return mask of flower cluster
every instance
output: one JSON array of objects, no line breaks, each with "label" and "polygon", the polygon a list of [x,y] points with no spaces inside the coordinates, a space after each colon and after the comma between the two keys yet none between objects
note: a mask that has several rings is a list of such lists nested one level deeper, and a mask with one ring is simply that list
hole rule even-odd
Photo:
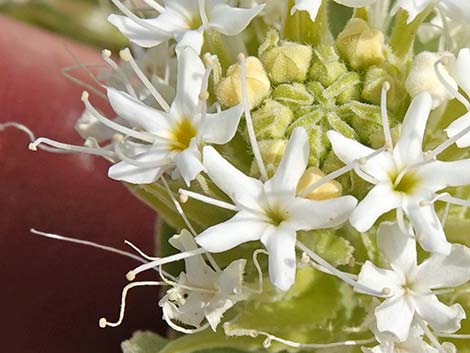
[{"label": "flower cluster", "polygon": [[[106,117],[91,103],[88,91],[81,96],[86,109],[76,125],[85,142],[83,146],[74,146],[40,137],[29,147],[100,155],[110,161],[109,178],[124,182],[136,196],[158,211],[165,223],[159,231],[160,256],[149,257],[133,246],[143,264],[129,272],[118,322],[100,321],[100,327],[119,325],[123,321],[126,292],[133,287],[151,285],[169,287],[158,301],[168,326],[187,335],[180,343],[209,348],[229,346],[241,348],[268,349],[274,341],[277,349],[325,349],[337,347],[352,352],[362,346],[363,352],[454,352],[464,346],[443,341],[469,338],[459,333],[469,302],[462,299],[470,279],[470,250],[467,246],[470,177],[470,49],[460,46],[470,15],[470,2],[453,0],[334,0],[245,1],[211,0],[143,0],[140,9],[133,9],[119,0],[111,0],[122,13],[108,18],[135,46],[121,51],[118,63],[106,49],[102,57],[111,70],[99,78],[98,94],[108,100],[116,116]],[[154,269],[162,281],[134,281],[141,272]],[[329,23],[348,11],[339,34]],[[161,351],[177,353],[179,339]],[[177,267],[182,259],[186,268]]]}]

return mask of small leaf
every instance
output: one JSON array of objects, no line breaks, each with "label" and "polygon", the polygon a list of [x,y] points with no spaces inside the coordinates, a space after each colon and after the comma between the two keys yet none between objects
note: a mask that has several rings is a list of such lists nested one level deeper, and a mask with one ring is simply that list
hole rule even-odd
[{"label": "small leaf", "polygon": [[121,348],[123,353],[156,353],[160,352],[163,347],[167,344],[168,340],[162,337],[157,334],[147,331],[136,331],[130,340],[125,341],[121,344]]}]

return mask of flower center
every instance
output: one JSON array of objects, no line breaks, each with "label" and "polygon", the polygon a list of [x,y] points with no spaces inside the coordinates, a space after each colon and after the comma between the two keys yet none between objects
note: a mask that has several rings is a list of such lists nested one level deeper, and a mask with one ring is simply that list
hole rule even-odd
[{"label": "flower center", "polygon": [[171,150],[180,152],[188,148],[190,144],[192,139],[196,136],[197,132],[196,129],[192,123],[188,118],[184,118],[177,123],[172,132],[171,140],[172,140],[171,147],[170,145]]},{"label": "flower center", "polygon": [[401,193],[408,194],[412,194],[416,189],[419,184],[420,179],[416,173],[410,172],[405,173],[398,173],[390,175],[394,190]]},{"label": "flower center", "polygon": [[266,215],[268,218],[270,223],[276,227],[288,219],[288,215],[287,212],[278,207],[274,208],[269,208],[265,210]]}]

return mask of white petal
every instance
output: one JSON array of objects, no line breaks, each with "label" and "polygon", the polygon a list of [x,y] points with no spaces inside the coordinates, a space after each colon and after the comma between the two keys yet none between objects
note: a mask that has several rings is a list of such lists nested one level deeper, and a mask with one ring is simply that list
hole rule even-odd
[{"label": "white petal", "polygon": [[[381,292],[386,288],[390,289],[394,293],[398,296],[401,292],[401,286],[405,279],[397,273],[391,270],[383,269],[377,267],[372,263],[370,261],[366,261],[362,267],[358,277],[358,283],[376,291]],[[354,288],[355,292],[364,293],[360,288]]]},{"label": "white petal", "polygon": [[[345,164],[349,164],[361,158],[365,157],[374,153],[374,150],[368,147],[363,145],[357,141],[347,138],[335,131],[331,130],[327,134],[332,146],[333,150],[338,158]],[[382,181],[390,179],[389,173],[393,172],[395,169],[393,158],[390,152],[384,152],[381,154],[376,156],[360,166],[362,170],[378,180]]]},{"label": "white petal", "polygon": [[190,292],[183,305],[179,306],[178,310],[175,316],[176,319],[186,324],[191,325],[196,327],[200,325],[204,319],[204,304],[206,303],[208,295],[204,293]]},{"label": "white petal", "polygon": [[132,126],[136,126],[142,128],[148,132],[153,133],[157,133],[160,135],[171,129],[171,123],[168,116],[164,113],[148,106],[126,93],[110,87],[107,90],[108,99],[114,111],[122,118],[129,122]]},{"label": "white petal", "polygon": [[412,22],[416,17],[418,15],[423,11],[424,11],[429,4],[430,4],[431,0],[398,0],[394,7],[392,11],[392,15],[396,15],[395,14],[400,7],[408,12],[408,17],[407,22],[408,24]]},{"label": "white petal", "polygon": [[371,5],[377,1],[377,0],[333,0],[337,3],[348,7],[356,8],[365,7]]},{"label": "white petal", "polygon": [[159,147],[149,146],[146,152],[136,155],[133,159],[140,162],[154,162],[159,166],[151,167],[143,167],[132,165],[124,161],[122,161],[110,167],[108,171],[108,176],[113,179],[128,182],[134,184],[149,184],[154,182],[171,166],[171,162],[168,158],[168,152],[163,150]]},{"label": "white petal", "polygon": [[266,230],[261,239],[261,240],[267,249],[269,254],[269,274],[271,282],[278,288],[281,290],[286,291],[294,284],[296,272],[296,254],[295,250],[296,236],[296,231],[286,225],[282,225],[278,227],[271,226]]},{"label": "white petal", "polygon": [[404,119],[399,138],[394,149],[395,158],[399,161],[399,168],[413,163],[422,161],[423,157],[422,146],[425,129],[431,110],[433,102],[429,93],[423,92],[416,96],[411,103]]},{"label": "white petal", "polygon": [[265,183],[265,190],[269,193],[288,193],[293,196],[296,195],[297,185],[304,172],[308,164],[309,148],[308,138],[307,134],[303,128],[296,128],[293,132],[280,163],[273,177]]},{"label": "white petal", "polygon": [[212,28],[225,35],[232,36],[241,33],[256,16],[261,12],[265,5],[259,5],[252,8],[236,8],[220,2],[211,9],[208,9],[209,25]]},{"label": "white petal", "polygon": [[188,187],[191,181],[195,179],[204,169],[204,167],[201,161],[201,155],[199,150],[195,147],[190,147],[175,155],[173,159],[178,170],[185,182]]},{"label": "white petal", "polygon": [[462,245],[453,244],[451,252],[449,256],[445,256],[440,254],[434,254],[422,263],[419,265],[415,283],[416,286],[424,289],[447,288],[456,287],[464,284],[470,280],[470,249]]},{"label": "white petal", "polygon": [[217,285],[223,295],[228,295],[232,296],[237,293],[235,293],[234,289],[242,290],[243,280],[243,275],[245,271],[245,267],[247,262],[245,259],[239,259],[229,264],[222,272],[217,280]]},{"label": "white petal", "polygon": [[414,309],[402,294],[401,296],[393,297],[387,299],[375,309],[375,315],[376,317],[378,330],[382,332],[388,332],[392,333],[399,338],[400,341],[404,341],[408,338],[414,314]]},{"label": "white petal", "polygon": [[171,38],[171,33],[158,28],[156,25],[155,19],[141,19],[145,22],[156,27],[154,30],[141,26],[128,17],[113,14],[108,17],[108,21],[118,28],[120,32],[124,34],[130,41],[144,48],[148,48],[156,46],[166,41]]},{"label": "white petal", "polygon": [[203,150],[203,163],[208,175],[215,184],[232,199],[235,203],[245,205],[251,208],[258,208],[258,204],[257,199],[263,190],[263,184],[257,179],[246,176],[227,161],[211,146],[206,146]]},{"label": "white petal", "polygon": [[467,24],[470,20],[470,4],[468,1],[456,0],[442,0],[440,3],[440,7],[443,8],[443,12],[450,18],[455,21],[458,21],[463,24]]},{"label": "white petal", "polygon": [[360,232],[365,232],[371,228],[380,216],[388,212],[401,206],[402,202],[402,196],[393,190],[390,184],[381,183],[372,188],[363,200],[358,205],[351,215],[350,220],[351,224]]},{"label": "white petal", "polygon": [[[189,48],[193,50],[200,55],[204,41],[204,33],[203,29],[198,29],[196,30],[187,31],[177,37],[178,43],[176,47],[177,52],[184,50],[185,48]],[[200,91],[200,86],[199,88],[198,94]]]},{"label": "white petal", "polygon": [[321,0],[296,0],[294,5],[291,10],[291,15],[292,15],[297,11],[306,11],[308,12],[310,17],[313,22],[315,21],[318,14],[321,4]]},{"label": "white petal", "polygon": [[[452,122],[445,130],[445,131],[450,139],[455,136],[469,126],[470,126],[470,113],[468,113]],[[457,146],[461,148],[470,147],[470,132],[461,138],[456,142]],[[470,78],[470,73],[469,76]]]},{"label": "white petal", "polygon": [[433,192],[441,190],[450,186],[464,186],[470,184],[470,159],[466,159],[464,160],[459,160],[450,162],[434,161],[417,168],[416,172],[422,179],[421,183],[429,191]]},{"label": "white petal", "polygon": [[379,249],[388,261],[393,269],[394,270],[401,273],[404,277],[415,272],[417,267],[416,240],[409,234],[404,234],[396,222],[384,222],[380,224],[377,233],[377,244]]},{"label": "white petal", "polygon": [[224,144],[229,142],[234,136],[237,130],[243,111],[242,105],[237,105],[237,106],[230,108],[219,113],[211,114],[207,114],[200,127],[200,137],[202,141],[212,144]]},{"label": "white petal", "polygon": [[419,205],[419,200],[406,200],[403,207],[415,230],[417,240],[423,248],[426,251],[439,253],[447,256],[451,250],[451,245],[447,240],[444,231],[433,205],[425,206]]},{"label": "white petal", "polygon": [[268,226],[266,223],[259,220],[250,213],[242,211],[238,213],[233,217],[227,221],[208,228],[196,237],[196,242],[203,248],[210,252],[218,253],[226,251],[246,242],[259,240],[262,234]]},{"label": "white petal", "polygon": [[461,88],[468,94],[470,94],[470,48],[464,48],[460,50],[460,51],[454,65],[454,75],[453,75],[455,79],[458,83]]},{"label": "white petal", "polygon": [[434,329],[440,332],[448,333],[452,333],[460,329],[460,321],[466,317],[465,312],[460,304],[455,304],[450,307],[440,302],[436,295],[429,295],[427,296],[417,296],[413,298],[413,301],[417,314],[424,320]]},{"label": "white petal", "polygon": [[171,107],[171,114],[178,118],[187,118],[191,119],[196,112],[199,101],[199,96],[201,92],[202,81],[205,71],[204,66],[198,54],[193,49],[186,47],[179,52],[178,53],[178,65],[177,88],[177,93],[174,101]]},{"label": "white petal", "polygon": [[300,198],[296,198],[293,202],[289,210],[289,224],[297,230],[307,230],[322,229],[336,227],[346,222],[357,203],[357,200],[351,196],[346,196],[328,200],[317,201]]}]

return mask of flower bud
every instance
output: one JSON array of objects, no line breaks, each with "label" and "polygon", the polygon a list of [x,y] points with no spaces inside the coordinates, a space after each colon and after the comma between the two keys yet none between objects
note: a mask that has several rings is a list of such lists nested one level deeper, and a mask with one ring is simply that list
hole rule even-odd
[{"label": "flower bud", "polygon": [[[305,197],[312,200],[325,200],[335,198],[341,196],[342,192],[342,187],[340,183],[336,181],[332,181],[322,185],[309,193]],[[309,167],[304,173],[299,182],[297,186],[297,194],[300,195],[305,190],[316,182],[323,178],[325,175],[321,170],[315,167]]]},{"label": "flower bud", "polygon": [[[249,107],[252,109],[260,104],[266,97],[269,93],[270,89],[270,82],[261,62],[255,57],[247,57],[246,62],[247,90]],[[232,65],[227,69],[226,77],[221,80],[217,86],[216,93],[219,102],[228,107],[231,107],[239,104],[242,100],[241,73],[241,67],[239,63]]]},{"label": "flower bud", "polygon": [[294,109],[298,108],[300,106],[311,106],[314,102],[314,97],[309,93],[304,85],[297,83],[291,84],[282,84],[277,86],[274,90],[272,96],[274,99]]},{"label": "flower bud", "polygon": [[[281,161],[285,151],[288,141],[289,140],[283,139],[269,139],[265,140],[259,140],[259,147],[263,161],[265,165],[268,176],[271,177],[273,176],[278,166]],[[260,175],[257,165],[254,160],[251,165],[250,172],[251,176],[259,177]]]},{"label": "flower bud", "polygon": [[294,114],[289,108],[271,99],[265,101],[261,107],[252,114],[253,123],[257,138],[260,139],[275,139],[284,137],[288,127],[294,118]]},{"label": "flower bud", "polygon": [[[444,53],[422,52],[415,57],[410,71],[405,83],[406,89],[412,98],[425,91],[431,94],[433,101],[433,110],[447,101],[452,99],[453,95],[448,90],[441,82],[438,77],[435,70],[435,63],[444,58],[444,57],[453,58],[453,54],[449,53]],[[444,65],[440,65],[440,71],[445,81],[457,91],[458,89],[457,83],[453,79]]]},{"label": "flower bud", "polygon": [[309,46],[291,42],[284,41],[279,44],[279,36],[277,32],[273,31],[268,33],[266,41],[259,49],[259,55],[272,81],[276,83],[288,83],[296,81],[301,82],[306,80],[312,57],[312,48]]},{"label": "flower bud", "polygon": [[337,47],[341,55],[348,61],[352,68],[358,70],[368,68],[368,67],[380,64],[385,61],[384,50],[384,37],[383,33],[370,27],[366,21],[355,17],[354,19],[350,20],[343,31],[339,35],[336,41]]},{"label": "flower bud", "polygon": [[331,46],[320,46],[315,49],[311,65],[309,72],[309,78],[320,82],[323,86],[327,87],[329,86],[342,75],[348,72],[346,65],[342,62],[341,62],[339,57],[335,50],[335,48]]}]

